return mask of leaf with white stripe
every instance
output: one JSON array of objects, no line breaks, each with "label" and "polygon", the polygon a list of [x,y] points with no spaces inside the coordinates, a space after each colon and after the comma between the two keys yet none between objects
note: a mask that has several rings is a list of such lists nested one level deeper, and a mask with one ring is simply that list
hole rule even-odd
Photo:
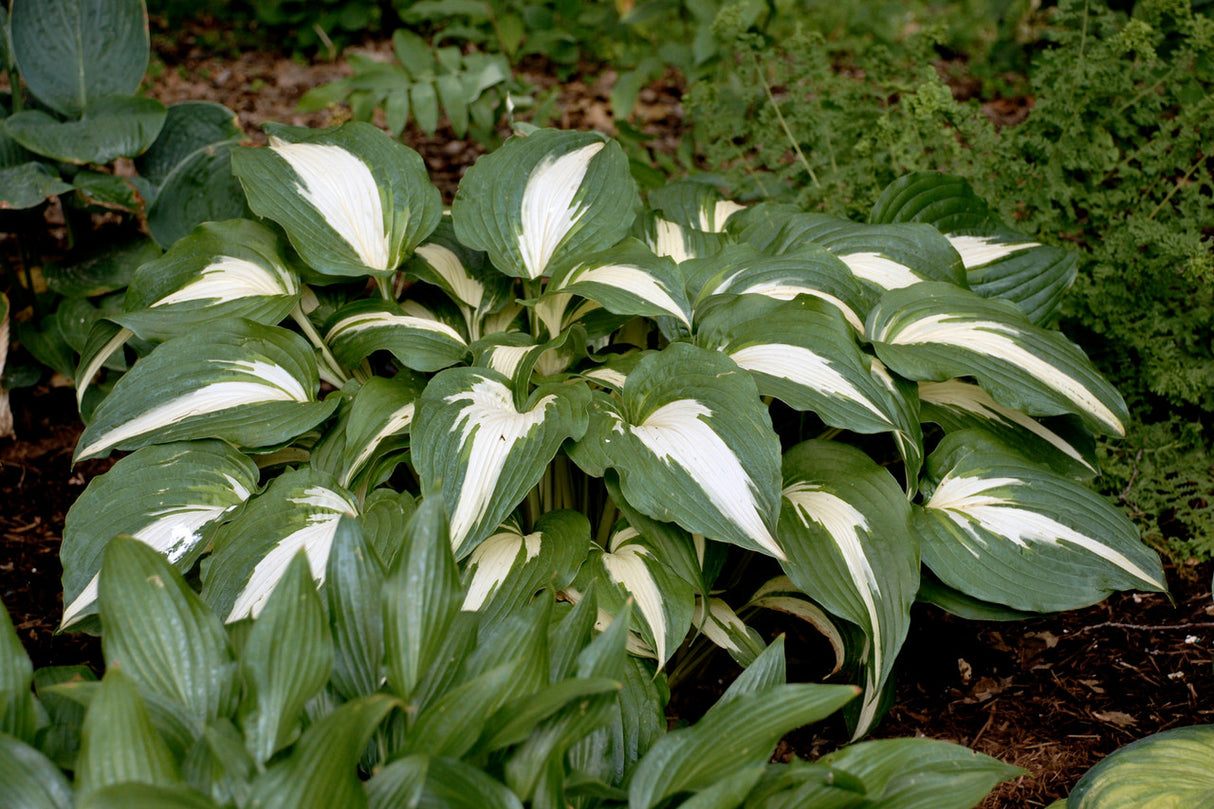
[{"label": "leaf with white stripe", "polygon": [[630,598],[633,603],[633,626],[647,646],[652,649],[660,671],[683,641],[689,630],[695,605],[695,595],[692,586],[663,561],[655,547],[630,526],[621,523],[611,537],[607,549],[595,548],[591,552],[578,576],[579,589],[586,590],[592,580],[600,608],[616,616]]},{"label": "leaf with white stripe", "polygon": [[77,445],[74,461],[106,455],[114,449],[135,449],[149,444],[201,438],[220,438],[242,448],[272,447],[297,437],[327,418],[337,404],[316,401],[319,375],[313,350],[302,337],[285,329],[239,320],[216,323],[201,333],[179,336],[159,345],[124,375],[98,407]]},{"label": "leaf with white stripe", "polygon": [[412,432],[412,457],[424,491],[439,487],[450,521],[451,543],[458,560],[468,555],[482,540],[489,536],[540,480],[544,471],[566,438],[578,439],[585,432],[589,391],[583,383],[541,385],[526,396],[512,388],[507,377],[487,368],[452,368],[435,375],[420,398]]},{"label": "leaf with white stripe", "polygon": [[1075,414],[1095,433],[1123,436],[1128,414],[1123,398],[1098,372],[1084,353],[1060,332],[1034,326],[1020,310],[1007,301],[986,298],[948,284],[926,284],[886,293],[868,316],[867,331],[879,357],[891,369],[907,379],[938,382],[971,375],[999,403],[1034,416]]},{"label": "leaf with white stripe", "polygon": [[711,642],[728,653],[733,660],[743,667],[748,666],[762,653],[767,646],[757,632],[746,624],[724,600],[713,597],[707,599],[697,595],[691,624]]},{"label": "leaf with white stripe", "polygon": [[661,214],[664,219],[678,224],[682,227],[709,233],[725,232],[727,220],[735,213],[744,209],[742,205],[724,198],[714,186],[692,180],[680,180],[650,192],[648,199],[650,207]]},{"label": "leaf with white stripe", "polygon": [[482,613],[489,622],[527,606],[538,591],[547,588],[557,591],[569,585],[586,557],[590,541],[590,526],[586,516],[570,510],[546,512],[537,522],[533,532],[524,534],[513,520],[507,522],[475,548],[467,560],[464,573],[465,596],[461,609]]},{"label": "leaf with white stripe", "polygon": [[685,226],[667,219],[651,211],[644,211],[637,219],[631,231],[632,235],[641,240],[657,256],[671,259],[678,265],[692,260],[709,258],[717,255],[734,243],[733,237],[723,232],[706,232],[689,225]]},{"label": "leaf with white stripe", "polygon": [[836,625],[835,620],[797,588],[788,576],[782,575],[763,583],[743,607],[744,611],[751,608],[770,609],[801,619],[812,626],[826,638],[835,655],[835,664],[826,676],[831,677],[840,670],[846,661],[846,642],[842,633]]},{"label": "leaf with white stripe", "polygon": [[159,258],[144,264],[136,271],[129,287],[123,312],[111,318],[144,339],[163,340],[189,332],[223,317],[243,317],[271,326],[288,316],[302,295],[298,277],[285,260],[278,237],[268,227],[245,219],[202,223]]},{"label": "leaf with white stripe", "polygon": [[1090,479],[1098,473],[1095,454],[1095,443],[1091,435],[1071,416],[1053,417],[1048,423],[998,403],[982,388],[969,382],[954,379],[942,382],[919,382],[919,395],[922,421],[940,425],[947,433],[965,429],[982,429],[993,433],[1006,443],[1019,447],[1021,452],[1065,475],[1082,479]]},{"label": "leaf with white stripe", "polygon": [[466,338],[455,328],[428,312],[409,311],[393,301],[373,300],[359,300],[342,307],[330,320],[326,327],[325,340],[338,360],[346,367],[355,368],[366,357],[378,350],[387,350],[404,366],[423,372],[433,372],[457,363],[466,356],[468,348]]},{"label": "leaf with white stripe", "polygon": [[556,274],[543,297],[559,294],[573,294],[595,301],[611,312],[619,315],[675,318],[688,331],[691,326],[691,311],[680,274],[671,259],[657,256],[638,240],[630,239],[608,250],[588,257],[568,271]]},{"label": "leaf with white stripe", "polygon": [[313,579],[323,583],[330,547],[342,516],[357,516],[359,510],[352,497],[331,475],[308,469],[287,472],[274,479],[265,492],[251,500],[212,536],[213,552],[203,572],[203,597],[227,623],[258,615],[297,552],[306,551]]},{"label": "leaf with white stripe", "polygon": [[296,250],[313,269],[327,276],[388,276],[437,225],[441,214],[441,196],[430,182],[423,160],[416,152],[370,124],[357,122],[324,131],[269,123],[264,127],[270,139],[267,147],[235,149],[231,157],[232,170],[243,186],[252,211],[281,225]]},{"label": "leaf with white stripe", "polygon": [[404,268],[405,274],[440,288],[459,306],[472,341],[479,339],[485,334],[484,321],[490,313],[498,312],[513,299],[513,286],[509,278],[503,275],[490,265],[484,253],[467,248],[457,241],[450,219],[445,217],[424,244],[420,245]]},{"label": "leaf with white stripe", "polygon": [[981,295],[1012,300],[1036,324],[1046,324],[1057,311],[1061,300],[1077,275],[1077,259],[1072,252],[1041,243],[1015,230],[1002,221],[962,178],[934,172],[920,172],[901,177],[885,189],[869,216],[873,223],[914,222],[931,224],[944,233],[962,259],[970,288]]},{"label": "leaf with white stripe", "polygon": [[864,666],[864,697],[855,721],[854,736],[864,735],[875,722],[882,693],[910,624],[910,611],[919,583],[918,541],[912,532],[909,502],[892,475],[863,452],[838,442],[813,440],[798,445],[784,455],[783,509],[778,530],[789,557],[782,565],[791,582],[830,612],[859,626],[865,635]]},{"label": "leaf with white stripe", "polygon": [[661,522],[675,522],[688,531],[783,559],[784,553],[773,534],[779,507],[779,442],[751,377],[722,353],[683,343],[677,343],[643,357],[627,378],[620,401],[599,392],[591,405],[591,424],[586,436],[569,451],[575,462],[590,474],[600,478],[608,467],[618,470],[622,495],[633,508]]},{"label": "leaf with white stripe", "polygon": [[565,264],[614,245],[628,232],[640,201],[621,146],[595,133],[545,130],[511,138],[500,149],[479,159],[467,172],[457,192],[452,208],[455,232],[461,244],[487,252],[494,266],[509,276],[533,280],[552,273]]},{"label": "leaf with white stripe", "polygon": [[417,398],[421,391],[421,385],[406,376],[388,377],[373,377],[357,391],[351,403],[349,418],[345,427],[344,468],[339,478],[341,485],[349,489],[357,488],[351,484],[361,478],[363,472],[374,467],[378,461],[389,455],[398,455],[408,447],[408,436],[415,414]]},{"label": "leaf with white stripe", "polygon": [[1135,525],[1105,498],[1078,483],[1031,462],[987,434],[964,431],[948,435],[929,459],[927,469],[932,486],[930,497],[916,513],[916,528],[922,539],[923,560],[944,583],[978,599],[1029,611],[1050,612],[1080,608],[1099,602],[1115,591],[1133,589],[1164,592],[1166,585],[1158,554],[1140,541]]},{"label": "leaf with white stripe", "polygon": [[1188,809],[1214,804],[1214,775],[1209,764],[1214,758],[1214,725],[1206,724],[1170,729],[1144,738],[1115,751],[1082,776],[1067,800],[1066,806],[1081,809]]},{"label": "leaf with white stripe", "polygon": [[153,548],[183,572],[189,569],[203,552],[216,526],[258,489],[258,471],[252,460],[220,441],[198,441],[145,447],[119,460],[109,471],[93,479],[67,513],[61,549],[65,608],[61,628],[69,628],[96,611],[98,575],[106,546],[115,535],[130,535]]}]

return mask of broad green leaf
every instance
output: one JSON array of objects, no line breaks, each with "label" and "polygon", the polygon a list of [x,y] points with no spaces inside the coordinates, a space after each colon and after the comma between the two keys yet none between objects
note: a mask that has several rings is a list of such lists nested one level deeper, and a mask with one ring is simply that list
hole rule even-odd
[{"label": "broad green leaf", "polygon": [[357,766],[361,755],[376,728],[399,703],[388,695],[376,694],[346,703],[307,729],[286,758],[270,767],[254,784],[249,806],[261,809],[357,809],[368,806],[368,799],[358,775]]},{"label": "broad green leaf", "polygon": [[623,149],[595,133],[540,130],[510,139],[503,147],[479,160],[467,172],[457,192],[453,206],[454,231],[462,244],[487,252],[494,266],[510,276],[532,280],[551,274],[565,264],[614,245],[627,233],[639,202]]},{"label": "broad green leaf", "polygon": [[331,475],[307,468],[284,473],[273,480],[264,492],[252,500],[212,535],[213,552],[203,573],[202,596],[227,623],[258,616],[291,561],[301,549],[307,553],[312,579],[323,581],[331,545],[342,516],[356,516],[359,510],[351,495],[338,485]]},{"label": "broad green leaf", "polygon": [[872,809],[972,809],[1000,782],[1025,774],[1024,770],[952,743],[924,738],[878,740],[850,745],[820,760],[836,771],[855,777],[864,784]]},{"label": "broad green leaf", "polygon": [[249,321],[226,321],[212,325],[205,333],[180,336],[159,345],[122,377],[98,408],[79,441],[74,460],[104,456],[114,449],[135,449],[149,444],[200,438],[220,438],[241,447],[270,447],[300,435],[327,417],[337,404],[314,401],[320,383],[314,353],[303,338],[283,328],[266,326]]},{"label": "broad green leaf", "polygon": [[971,292],[947,284],[924,284],[886,293],[868,316],[867,331],[881,360],[898,374],[919,381],[942,381],[971,375],[997,402],[1035,416],[1071,413],[1080,416],[1090,429],[1105,434],[1123,436],[1128,415],[1123,398],[1098,372],[1082,351],[1058,332],[1034,326],[1016,307],[1004,301],[983,298]]},{"label": "broad green leaf", "polygon": [[751,765],[714,781],[708,786],[701,789],[680,804],[681,809],[734,809],[740,805],[766,772],[766,764],[760,763]]},{"label": "broad green leaf", "polygon": [[418,754],[459,758],[465,755],[475,744],[491,715],[502,705],[509,693],[508,686],[520,667],[518,661],[512,661],[495,667],[458,685],[422,709],[411,727],[402,750],[405,755]]},{"label": "broad green leaf", "polygon": [[220,221],[250,216],[243,191],[231,168],[232,155],[237,145],[235,141],[223,141],[202,146],[181,160],[163,182],[147,209],[147,227],[156,242],[166,248],[186,236],[199,224],[209,221]]},{"label": "broad green leaf", "polygon": [[232,154],[232,169],[244,188],[252,211],[281,225],[295,248],[310,266],[326,276],[388,276],[436,226],[440,217],[440,194],[430,183],[420,155],[369,124],[356,122],[325,131],[268,124],[269,145],[264,148],[242,148]]},{"label": "broad green leaf", "polygon": [[384,654],[382,587],[385,575],[381,563],[369,546],[355,520],[348,518],[339,521],[327,561],[325,591],[329,609],[329,619],[334,645],[334,664],[330,680],[334,689],[348,699],[373,693],[378,690],[382,681],[381,671]]},{"label": "broad green leaf", "polygon": [[663,218],[682,227],[709,233],[723,232],[730,216],[744,207],[737,203],[724,199],[716,188],[701,182],[685,180],[671,183],[650,193],[648,200],[650,207],[660,213]]},{"label": "broad green leaf", "polygon": [[1017,410],[1000,404],[980,387],[971,383],[955,379],[942,382],[919,382],[920,413],[923,421],[939,424],[947,433],[965,429],[981,429],[993,433],[1005,442],[1019,447],[1022,452],[1047,465],[1061,474],[1082,479],[1090,479],[1097,474],[1094,441],[1082,427],[1055,423],[1048,425]]},{"label": "broad green leaf", "polygon": [[60,121],[42,110],[28,110],[12,116],[4,121],[4,132],[15,141],[36,154],[66,163],[83,164],[106,164],[118,157],[134,157],[145,151],[155,140],[164,122],[166,109],[160,102],[150,98],[124,95],[112,95],[92,99],[81,120]]},{"label": "broad green leaf", "polygon": [[141,265],[130,282],[123,313],[111,318],[144,339],[164,340],[194,331],[223,317],[243,317],[272,327],[284,319],[298,303],[302,291],[296,273],[288,267],[277,236],[268,228],[251,220],[236,220],[204,223],[168,250],[161,258]]},{"label": "broad green leaf", "polygon": [[633,809],[651,809],[668,797],[684,791],[697,791],[710,786],[718,780],[766,761],[782,736],[790,730],[825,718],[854,698],[857,692],[853,687],[809,684],[776,686],[743,696],[713,708],[694,726],[673,731],[658,741],[637,767],[629,787],[629,806]]},{"label": "broad green leaf", "polygon": [[455,759],[433,758],[423,755],[413,755],[392,762],[366,783],[371,809],[396,809],[403,806],[431,807],[447,809],[523,809],[523,804],[515,794],[481,768]]},{"label": "broad green leaf", "polygon": [[571,456],[587,473],[601,477],[607,467],[619,472],[621,493],[632,507],[656,520],[676,522],[688,531],[781,558],[785,556],[773,533],[778,510],[778,441],[751,377],[721,353],[677,342],[642,359],[626,379],[621,402],[597,393],[591,405],[591,423],[585,437],[571,451]]},{"label": "broad green leaf", "polygon": [[35,748],[4,732],[0,732],[0,805],[14,809],[73,809],[73,792],[71,786],[58,767]]},{"label": "broad green leaf", "polygon": [[357,367],[360,362],[375,351],[384,350],[389,352],[404,366],[423,372],[432,372],[456,364],[468,353],[466,338],[457,330],[437,318],[408,313],[396,302],[377,300],[359,300],[341,308],[327,324],[325,340],[339,361],[346,367]]},{"label": "broad green leaf", "polygon": [[136,539],[119,535],[108,543],[99,586],[100,614],[105,629],[102,646],[107,668],[121,667],[141,689],[145,697],[165,700],[191,723],[195,736],[200,734],[207,723],[228,714],[233,707],[236,689],[234,661],[222,623],[185,582],[180,574],[162,555]]},{"label": "broad green leaf", "polygon": [[424,498],[409,524],[404,547],[384,586],[383,606],[388,685],[391,690],[409,703],[413,703],[428,669],[437,668],[438,657],[460,609],[463,591],[451,549],[447,519],[441,497],[431,494]]},{"label": "broad green leaf", "polygon": [[488,262],[484,254],[461,245],[456,238],[449,218],[444,218],[425,243],[416,248],[413,258],[403,268],[405,273],[444,290],[450,298],[458,304],[464,316],[470,338],[474,341],[484,336],[483,322],[488,314],[501,310],[513,297],[512,285],[509,278],[496,271]]},{"label": "broad green leaf", "polygon": [[147,67],[150,49],[144,0],[17,0],[11,7],[10,26],[12,53],[24,82],[39,100],[63,115],[77,117],[90,111],[97,98],[115,93],[133,93],[138,88]]},{"label": "broad green leaf", "polygon": [[1004,605],[981,600],[968,595],[939,581],[929,570],[924,570],[921,575],[920,588],[916,598],[917,602],[930,604],[952,614],[970,621],[1021,621],[1040,616],[1040,613],[1016,610]]},{"label": "broad green leaf", "polygon": [[[0,167],[0,209],[18,210],[32,208],[39,205],[49,197],[63,194],[72,190],[74,186],[63,181],[45,163],[32,161],[13,166]],[[1,138],[4,131],[0,131]]]},{"label": "broad green leaf", "polygon": [[585,431],[589,391],[583,383],[540,385],[527,396],[510,388],[506,376],[485,368],[454,368],[433,376],[420,399],[412,433],[412,458],[424,490],[440,487],[450,520],[450,542],[457,558],[465,557],[496,528],[538,482],[563,441],[580,438]]},{"label": "broad green leaf", "polygon": [[[610,249],[593,255],[571,265],[569,270],[555,275],[544,293],[545,298],[559,294],[580,296],[596,302],[615,314],[633,316],[672,317],[689,331],[691,327],[691,310],[680,275],[671,259],[656,256],[641,242],[631,238]],[[549,326],[549,334],[560,333]]]},{"label": "broad green leaf", "polygon": [[240,655],[240,674],[245,687],[239,716],[248,749],[259,766],[295,738],[304,706],[328,681],[333,665],[333,647],[324,606],[316,591],[308,559],[300,553],[288,558],[286,569],[249,634]]},{"label": "broad green leaf", "polygon": [[208,794],[218,804],[224,806],[235,804],[241,806],[246,804],[252,781],[257,770],[255,761],[246,749],[242,735],[233,723],[225,718],[209,725],[187,753],[182,763],[182,774],[187,783],[204,794]]},{"label": "broad green leaf", "polygon": [[508,521],[476,547],[467,559],[464,576],[465,595],[461,609],[480,612],[488,621],[524,607],[537,592],[544,588],[560,590],[572,581],[589,548],[590,526],[586,516],[570,510],[548,511],[540,517],[533,532],[524,535],[515,522]]},{"label": "broad green leaf", "polygon": [[81,801],[92,791],[111,785],[135,782],[166,786],[180,783],[177,767],[169,748],[153,727],[148,711],[135,686],[120,667],[108,669],[90,704],[83,725],[81,746],[75,769],[76,800]]},{"label": "broad green leaf", "polygon": [[933,172],[919,172],[902,177],[886,188],[870,213],[870,221],[877,223],[896,222],[919,222],[933,225],[944,233],[964,262],[969,287],[983,296],[1005,298],[1017,304],[1034,324],[1043,324],[1049,321],[1078,272],[1075,254],[1036,242],[1004,224],[961,178]]},{"label": "broad green leaf", "polygon": [[212,144],[242,139],[243,133],[235,113],[220,104],[208,101],[185,101],[169,105],[164,124],[152,146],[135,160],[135,166],[140,176],[159,186],[164,184],[175,168],[197,150]]},{"label": "broad green leaf", "polygon": [[161,250],[142,234],[106,243],[96,248],[71,253],[63,263],[50,261],[44,265],[43,272],[49,291],[62,296],[75,298],[98,297],[127,287],[138,268],[145,263],[157,259],[161,254]]},{"label": "broad green leaf", "polygon": [[797,445],[784,455],[783,507],[779,528],[782,546],[788,550],[788,559],[782,565],[793,584],[831,612],[859,626],[865,635],[865,693],[854,728],[854,737],[863,736],[874,723],[881,695],[910,624],[910,609],[919,585],[919,555],[917,539],[911,528],[911,507],[895,479],[865,453],[839,442],[813,440]]},{"label": "broad green leaf", "polygon": [[204,795],[188,787],[180,786],[165,786],[131,782],[114,785],[89,793],[83,801],[77,804],[77,809],[218,809],[218,805]]},{"label": "broad green leaf", "polygon": [[33,681],[33,669],[32,664],[18,637],[4,603],[0,601],[0,735],[7,734],[17,741],[32,742],[38,725],[36,705],[31,688]]},{"label": "broad green leaf", "polygon": [[350,415],[346,428],[346,440],[343,460],[345,465],[339,479],[343,486],[349,487],[360,474],[374,464],[377,459],[407,446],[407,438],[415,412],[416,399],[421,387],[403,374],[393,378],[373,377],[357,391],[352,401]]},{"label": "broad green leaf", "polygon": [[741,666],[749,666],[767,647],[756,631],[745,624],[725,601],[718,598],[705,598],[697,595],[692,623],[709,641],[728,652],[731,657]]},{"label": "broad green leaf", "polygon": [[921,538],[923,560],[944,583],[979,599],[1031,611],[1059,611],[1091,605],[1122,589],[1167,590],[1158,554],[1140,541],[1136,527],[1106,499],[1081,484],[1029,462],[1011,448],[975,430],[947,435],[928,462],[928,475],[933,485],[929,499],[916,512],[915,527]]},{"label": "broad green leaf", "polygon": [[147,186],[137,178],[119,176],[89,169],[82,169],[75,174],[72,181],[80,199],[87,205],[140,215],[145,208],[146,200],[141,192],[147,190]]},{"label": "broad green leaf", "polygon": [[228,445],[216,440],[149,446],[119,460],[109,471],[93,479],[67,513],[61,550],[65,604],[61,627],[67,628],[96,611],[98,575],[104,551],[112,537],[123,534],[132,536],[163,555],[181,571],[189,570],[207,545],[216,525],[258,489],[258,470],[251,460]]},{"label": "broad green leaf", "polygon": [[1116,750],[1090,770],[1079,780],[1066,802],[1067,809],[1181,809],[1210,805],[1214,798],[1214,775],[1209,767],[1214,754],[1214,725],[1198,725],[1163,731]]}]

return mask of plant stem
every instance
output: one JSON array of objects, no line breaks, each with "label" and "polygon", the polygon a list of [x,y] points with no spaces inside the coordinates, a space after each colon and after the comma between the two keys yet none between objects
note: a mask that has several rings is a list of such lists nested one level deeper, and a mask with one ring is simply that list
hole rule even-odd
[{"label": "plant stem", "polygon": [[300,328],[309,341],[313,344],[320,353],[324,361],[323,365],[318,363],[321,373],[321,378],[339,388],[349,381],[349,377],[333,355],[300,306],[297,305],[291,313],[291,317]]},{"label": "plant stem", "polygon": [[1175,183],[1173,187],[1168,193],[1152,211],[1148,217],[1148,221],[1153,221],[1157,215],[1170,200],[1191,177],[1198,167],[1202,165],[1203,161],[1195,160],[1193,164],[1187,172]]},{"label": "plant stem", "polygon": [[757,54],[752,54],[756,74],[762,83],[768,99],[771,104],[785,135],[808,174],[815,188],[821,188],[821,185],[814,171],[802,151],[783,115],[764,74]]}]

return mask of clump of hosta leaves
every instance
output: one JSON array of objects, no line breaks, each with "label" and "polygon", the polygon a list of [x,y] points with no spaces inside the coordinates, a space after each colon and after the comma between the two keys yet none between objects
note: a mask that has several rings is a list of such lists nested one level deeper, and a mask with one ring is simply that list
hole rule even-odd
[{"label": "clump of hosta leaves", "polygon": [[874,724],[917,597],[965,614],[1004,617],[1087,606],[1120,589],[1163,590],[1162,566],[1127,520],[1092,490],[1092,434],[1120,435],[1127,417],[1123,400],[1065,336],[1047,326],[1075,272],[1068,253],[1027,240],[997,218],[962,182],[919,174],[890,186],[865,224],[766,203],[743,209],[697,184],[673,185],[640,200],[621,148],[597,134],[538,130],[516,137],[469,169],[447,216],[417,154],[366,124],[323,131],[271,126],[268,147],[239,149],[232,163],[258,219],[205,224],[135,274],[123,312],[98,331],[77,378],[92,381],[119,348],[141,354],[123,376],[79,389],[88,423],[76,459],[132,451],[86,490],[68,515],[63,547],[66,629],[94,624],[99,563],[113,535],[132,534],[187,572],[197,566],[202,599],[229,624],[260,615],[298,550],[306,551],[314,580],[323,583],[341,519],[358,519],[377,554],[390,559],[421,492],[441,493],[455,559],[476,604],[514,615],[544,586],[574,605],[594,591],[603,622],[620,615],[631,598],[629,650],[665,668],[687,665],[689,641],[706,638],[748,665],[766,645],[745,620],[761,607],[783,610],[819,626],[864,690],[847,715],[857,736]]},{"label": "clump of hosta leaves", "polygon": [[255,619],[225,624],[163,556],[131,536],[110,541],[100,570],[98,596],[106,670],[101,681],[83,667],[42,669],[34,675],[6,612],[0,606],[0,806],[29,808],[140,807],[342,809],[440,806],[455,809],[519,809],[523,807],[776,807],[794,805],[921,805],[965,809],[1018,769],[948,743],[919,739],[872,742],[844,749],[817,762],[766,763],[783,732],[830,715],[857,694],[852,685],[786,684],[782,639],[767,648],[696,725],[666,733],[664,679],[653,663],[628,654],[628,607],[600,634],[593,592],[571,607],[545,586],[520,605],[511,594],[486,594],[481,581],[461,582],[439,498],[428,498],[383,558],[353,519],[342,519],[331,534],[321,593],[314,587],[310,556],[302,548],[284,561],[280,579]]}]

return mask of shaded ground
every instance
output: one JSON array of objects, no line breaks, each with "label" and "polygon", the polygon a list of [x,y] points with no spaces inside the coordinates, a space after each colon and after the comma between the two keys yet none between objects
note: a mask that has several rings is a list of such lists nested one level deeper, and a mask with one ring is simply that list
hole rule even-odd
[{"label": "shaded ground", "polygon": [[[1003,786],[983,804],[984,809],[1042,808],[1065,794],[1083,772],[1118,746],[1165,728],[1214,721],[1213,610],[1209,586],[1210,568],[1169,571],[1176,606],[1162,596],[1124,594],[1085,611],[1013,624],[965,622],[930,607],[919,607],[900,661],[896,705],[879,729],[878,736],[924,735],[958,742],[1030,770],[1030,775]],[[90,462],[72,470],[69,459],[79,430],[71,388],[14,391],[12,402],[18,439],[0,442],[0,593],[36,666],[88,662],[99,668],[100,648],[93,638],[52,634],[62,607],[57,553],[65,512],[93,475],[105,470],[110,462]],[[217,100],[235,111],[251,140],[260,140],[259,125],[270,120],[317,127],[342,122],[340,109],[305,115],[293,111],[300,96],[311,87],[346,74],[342,63],[309,65],[263,52],[240,53],[228,42],[226,58],[213,57],[216,42],[199,32],[154,40],[159,61],[150,94],[166,102],[194,99]],[[434,180],[449,200],[462,173],[482,150],[477,144],[448,137],[429,140],[413,129],[404,138],[426,158]],[[608,73],[594,83],[573,82],[560,88],[560,126],[611,130],[606,101],[613,77]],[[639,124],[657,138],[657,146],[673,150],[681,117],[678,86],[666,82],[644,90],[638,108]],[[778,755],[814,757],[840,743],[843,734],[838,728],[799,731],[784,741]],[[675,709],[690,717],[713,698],[734,673],[728,664],[717,664],[699,685],[688,689]],[[809,675],[826,652],[815,637],[795,637],[790,629],[790,668]],[[1010,124],[1023,115],[1024,100],[993,107],[989,114]],[[556,82],[538,66],[526,75],[535,84],[549,88]],[[383,44],[368,43],[369,52],[387,53]]]}]

